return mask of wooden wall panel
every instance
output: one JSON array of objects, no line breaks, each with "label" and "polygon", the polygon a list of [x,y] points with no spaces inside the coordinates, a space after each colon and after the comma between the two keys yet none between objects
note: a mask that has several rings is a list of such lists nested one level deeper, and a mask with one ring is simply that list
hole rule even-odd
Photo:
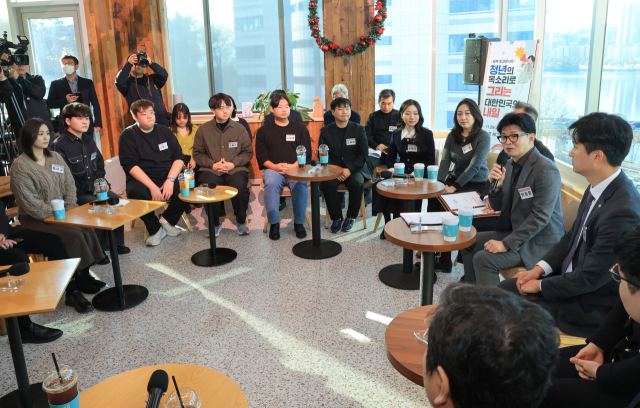
[{"label": "wooden wall panel", "polygon": [[[101,132],[102,153],[106,160],[118,154],[118,138],[123,129],[133,123],[126,101],[115,86],[115,77],[130,55],[140,50],[145,51],[150,58],[164,67],[168,66],[168,50],[165,51],[167,41],[163,37],[163,27],[166,27],[163,0],[117,0],[113,1],[93,0],[84,0],[89,42],[89,49],[92,68],[92,73],[97,95],[101,105],[103,118],[103,128]],[[171,76],[162,91],[165,103],[168,107],[169,94],[171,87]]]},{"label": "wooden wall panel", "polygon": [[[365,53],[354,56],[335,57],[330,53],[325,53],[325,104],[328,110],[332,101],[331,90],[335,84],[341,83],[346,85],[349,90],[349,98],[352,103],[352,109],[360,113],[363,126],[368,117],[376,108],[375,81],[375,46],[368,49]],[[370,22],[374,14],[374,0],[324,0],[323,5],[324,11],[322,16],[324,36],[343,46],[359,42],[359,37],[368,35],[370,28]]]}]

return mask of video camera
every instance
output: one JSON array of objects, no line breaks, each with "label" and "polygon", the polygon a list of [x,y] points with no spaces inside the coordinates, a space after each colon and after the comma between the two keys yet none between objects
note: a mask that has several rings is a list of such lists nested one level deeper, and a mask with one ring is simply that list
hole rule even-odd
[{"label": "video camera", "polygon": [[150,64],[148,58],[147,53],[143,51],[138,51],[136,55],[138,57],[138,61],[137,65],[143,68],[147,68],[149,65]]},{"label": "video camera", "polygon": [[[9,41],[7,37],[7,32],[5,31],[3,36],[0,40],[0,55],[5,54],[9,56],[9,61],[0,60],[0,65],[5,66],[10,66],[14,64],[19,65],[29,65],[29,57],[26,53],[30,43],[27,37],[19,35],[17,36],[19,43],[17,44]],[[15,50],[14,54],[10,53],[12,49]]]}]

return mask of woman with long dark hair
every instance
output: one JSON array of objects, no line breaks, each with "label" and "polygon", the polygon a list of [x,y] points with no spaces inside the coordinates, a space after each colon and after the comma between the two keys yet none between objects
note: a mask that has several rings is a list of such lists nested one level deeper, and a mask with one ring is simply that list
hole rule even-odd
[{"label": "woman with long dark hair", "polygon": [[[399,156],[399,162],[405,164],[405,174],[413,173],[415,163],[423,163],[426,167],[435,163],[435,145],[432,131],[423,126],[424,120],[420,105],[416,100],[408,99],[400,106],[397,128],[392,134],[391,141],[387,151],[386,164],[389,169],[393,169],[396,160]],[[404,207],[403,200],[391,199],[377,193],[377,189],[373,187],[372,204],[372,215],[382,212],[386,223],[391,220],[391,213],[396,219]],[[415,200],[416,211],[420,211],[422,207],[422,200]],[[379,237],[385,240],[384,228]]]},{"label": "woman with long dark hair", "polygon": [[[45,223],[45,219],[53,216],[52,199],[63,199],[66,211],[77,207],[75,181],[65,160],[57,153],[49,150],[50,134],[46,122],[38,118],[31,118],[26,121],[21,131],[21,141],[23,152],[12,164],[10,185],[19,207],[19,219],[22,226],[28,229],[58,235],[62,240],[70,258],[80,258],[79,271],[75,278],[76,288],[86,293],[96,293],[106,284],[95,279],[90,275],[89,267],[104,259],[105,255],[93,228]],[[71,293],[67,291],[66,304],[74,306],[78,311],[87,312],[94,308],[78,291]]]},{"label": "woman with long dark hair", "polygon": [[[469,98],[461,100],[456,109],[454,119],[454,126],[446,139],[438,171],[438,180],[445,184],[445,194],[475,190],[481,194],[488,179],[487,157],[490,150],[490,135],[482,129],[483,121],[481,112],[477,104]],[[450,251],[442,254],[434,270],[441,272],[451,272],[452,266]],[[444,211],[443,207],[438,198],[429,199],[428,212]]]},{"label": "woman with long dark hair", "polygon": [[176,136],[182,149],[183,154],[186,156],[187,166],[192,169],[195,169],[196,164],[192,157],[194,138],[199,125],[192,125],[190,110],[185,103],[179,103],[174,106],[169,127]]}]

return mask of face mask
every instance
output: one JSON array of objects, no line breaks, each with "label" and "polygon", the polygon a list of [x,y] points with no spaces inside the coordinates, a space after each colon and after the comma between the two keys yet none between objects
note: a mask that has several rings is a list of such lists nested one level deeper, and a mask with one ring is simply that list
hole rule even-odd
[{"label": "face mask", "polygon": [[74,66],[67,65],[63,65],[62,68],[62,70],[65,75],[69,75],[76,71],[75,70]]}]

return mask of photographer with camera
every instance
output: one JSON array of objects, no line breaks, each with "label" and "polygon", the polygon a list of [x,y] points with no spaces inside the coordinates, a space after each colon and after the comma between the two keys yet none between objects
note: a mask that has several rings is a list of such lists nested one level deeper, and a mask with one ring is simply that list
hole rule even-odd
[{"label": "photographer with camera", "polygon": [[[127,101],[130,108],[134,102],[143,99],[153,102],[156,119],[156,123],[169,126],[168,112],[165,107],[160,89],[164,86],[168,78],[168,74],[166,70],[158,64],[148,58],[146,53],[138,50],[137,54],[132,54],[117,75],[115,83],[117,88]],[[147,67],[154,71],[154,74],[148,75],[144,73]]]},{"label": "photographer with camera", "polygon": [[61,68],[65,76],[52,81],[50,85],[47,101],[49,108],[56,109],[60,109],[60,136],[64,133],[67,126],[63,117],[62,110],[66,105],[75,102],[82,103],[92,108],[95,118],[91,115],[88,116],[90,120],[88,130],[84,133],[93,139],[94,131],[99,132],[102,127],[101,111],[94,85],[92,80],[78,75],[79,62],[77,57],[68,53],[60,58]]}]

